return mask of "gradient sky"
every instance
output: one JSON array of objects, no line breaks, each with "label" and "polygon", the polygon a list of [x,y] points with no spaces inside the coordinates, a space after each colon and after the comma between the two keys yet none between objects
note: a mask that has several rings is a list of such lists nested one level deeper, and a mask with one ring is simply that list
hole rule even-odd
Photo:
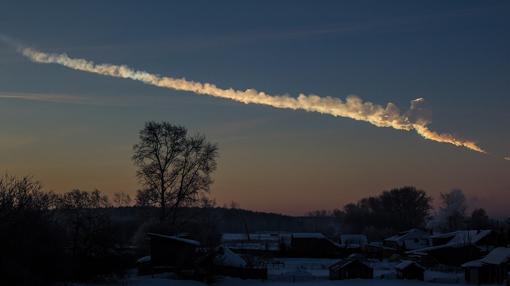
[{"label": "gradient sky", "polygon": [[510,155],[510,2],[505,1],[352,1],[188,1],[184,3],[126,1],[0,1],[0,33],[27,45],[46,52],[65,52],[72,56],[102,62],[127,65],[152,72],[241,89],[252,88],[276,94],[312,93],[343,98],[351,93],[378,104],[395,103],[404,111],[412,99],[425,97],[432,122],[431,128],[475,140],[491,154],[485,155],[450,145],[425,140],[414,133],[376,127],[364,122],[299,111],[281,110],[153,87],[136,82],[75,71],[55,65],[42,65],[31,62],[6,45],[0,43],[0,171],[18,175],[32,174],[50,190],[61,192],[76,188],[87,190],[97,188],[108,193],[123,191],[133,194],[138,187],[131,159],[131,146],[137,142],[137,133],[147,120],[166,120],[204,134],[220,148],[219,164],[211,194],[221,204],[236,201],[244,208],[298,214],[317,209],[331,209],[393,187],[412,185],[425,190],[434,197],[453,188],[462,188],[473,205],[485,207],[491,215],[510,215],[510,162],[501,158]]}]

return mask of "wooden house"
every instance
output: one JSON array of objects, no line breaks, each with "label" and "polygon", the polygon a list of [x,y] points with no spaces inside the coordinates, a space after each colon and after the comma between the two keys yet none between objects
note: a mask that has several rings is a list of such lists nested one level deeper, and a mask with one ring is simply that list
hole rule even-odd
[{"label": "wooden house", "polygon": [[333,241],[325,236],[321,233],[291,233],[290,236],[290,246],[287,251],[288,255],[292,257],[326,258],[341,257],[343,253],[342,248],[339,244]]},{"label": "wooden house", "polygon": [[276,232],[272,233],[270,232],[268,233],[224,233],[221,240],[223,245],[236,253],[245,254],[249,254],[263,256],[276,256],[280,254],[281,250],[282,242],[281,233]]},{"label": "wooden house", "polygon": [[341,260],[334,264],[329,267],[329,278],[332,280],[357,279],[373,279],[373,268],[368,265],[362,261],[357,259],[351,260]]},{"label": "wooden house", "polygon": [[412,280],[424,280],[424,274],[425,268],[419,264],[413,261],[407,260],[408,261],[403,261],[397,265],[395,267],[397,278],[401,279]]},{"label": "wooden house", "polygon": [[152,233],[147,234],[150,239],[150,249],[151,255],[150,260],[153,268],[158,268],[168,270],[175,270],[192,269],[199,255],[198,251],[200,246],[198,241],[187,239],[176,236],[171,236]]},{"label": "wooden house", "polygon": [[406,252],[409,255],[428,256],[441,264],[452,266],[459,266],[468,261],[480,258],[489,251],[494,248],[497,242],[495,234],[490,230],[465,230],[439,234],[430,236],[431,246]]},{"label": "wooden house", "polygon": [[409,230],[398,233],[384,240],[383,243],[384,246],[389,247],[396,249],[400,251],[408,251],[423,248],[430,246],[429,243],[429,233],[423,229],[414,228]]}]

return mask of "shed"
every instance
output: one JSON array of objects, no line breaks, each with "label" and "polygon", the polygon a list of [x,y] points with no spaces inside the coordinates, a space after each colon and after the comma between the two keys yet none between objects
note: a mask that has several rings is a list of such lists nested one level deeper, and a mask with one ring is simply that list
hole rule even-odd
[{"label": "shed", "polygon": [[357,260],[341,260],[334,264],[329,267],[329,278],[332,280],[357,279],[357,278],[362,279],[373,279],[373,268],[364,262]]},{"label": "shed", "polygon": [[419,264],[413,261],[407,260],[406,261],[402,261],[402,262],[395,266],[396,271],[398,279],[415,280],[424,280],[424,274],[425,268]]}]

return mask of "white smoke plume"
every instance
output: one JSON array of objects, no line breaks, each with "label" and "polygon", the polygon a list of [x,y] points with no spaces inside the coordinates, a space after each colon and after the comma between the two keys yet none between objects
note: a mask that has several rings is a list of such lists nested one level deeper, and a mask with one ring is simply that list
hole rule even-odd
[{"label": "white smoke plume", "polygon": [[197,94],[229,99],[247,104],[256,104],[267,105],[271,107],[322,113],[338,117],[344,117],[367,122],[379,127],[390,127],[395,129],[408,131],[415,130],[420,136],[433,141],[446,143],[483,153],[487,153],[473,141],[460,139],[450,134],[434,132],[428,128],[428,121],[420,118],[415,118],[419,105],[424,100],[420,98],[412,101],[410,110],[402,114],[397,106],[391,102],[384,106],[364,101],[356,96],[349,96],[344,100],[337,98],[300,94],[297,98],[286,95],[272,95],[252,89],[240,90],[220,88],[213,84],[190,81],[183,78],[173,78],[136,70],[124,65],[98,64],[88,60],[70,57],[66,54],[54,54],[41,52],[30,48],[20,48],[20,52],[34,62],[59,64],[72,69],[120,78],[132,79],[151,85],[175,90],[192,92]]}]

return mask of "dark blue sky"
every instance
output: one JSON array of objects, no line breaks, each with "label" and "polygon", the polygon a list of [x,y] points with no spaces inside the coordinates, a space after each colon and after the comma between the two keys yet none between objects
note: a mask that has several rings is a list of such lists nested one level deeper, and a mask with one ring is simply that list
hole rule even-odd
[{"label": "dark blue sky", "polygon": [[[129,158],[131,145],[136,142],[136,133],[146,120],[166,120],[187,126],[219,143],[221,159],[213,194],[220,202],[238,201],[243,207],[297,213],[311,209],[339,207],[346,202],[396,186],[412,184],[435,195],[455,187],[461,187],[472,197],[499,215],[506,210],[500,199],[510,200],[509,165],[500,158],[510,154],[510,3],[506,1],[245,1],[188,1],[181,3],[166,1],[80,1],[0,1],[0,33],[43,51],[60,52],[96,61],[128,65],[152,72],[241,89],[254,88],[276,94],[314,93],[323,96],[345,97],[351,93],[378,104],[395,103],[403,110],[408,109],[409,101],[419,97],[425,98],[434,129],[474,140],[495,156],[486,156],[447,145],[424,140],[413,133],[401,132],[347,119],[234,103],[228,101],[150,87],[139,83],[82,73],[51,65],[38,65],[30,62],[5,45],[0,46],[0,95],[25,93],[79,97],[79,103],[0,99],[0,159],[0,168],[15,173],[32,173],[50,188],[61,191],[74,187],[133,192],[137,187]],[[270,203],[263,200],[269,195],[274,196]]]}]

